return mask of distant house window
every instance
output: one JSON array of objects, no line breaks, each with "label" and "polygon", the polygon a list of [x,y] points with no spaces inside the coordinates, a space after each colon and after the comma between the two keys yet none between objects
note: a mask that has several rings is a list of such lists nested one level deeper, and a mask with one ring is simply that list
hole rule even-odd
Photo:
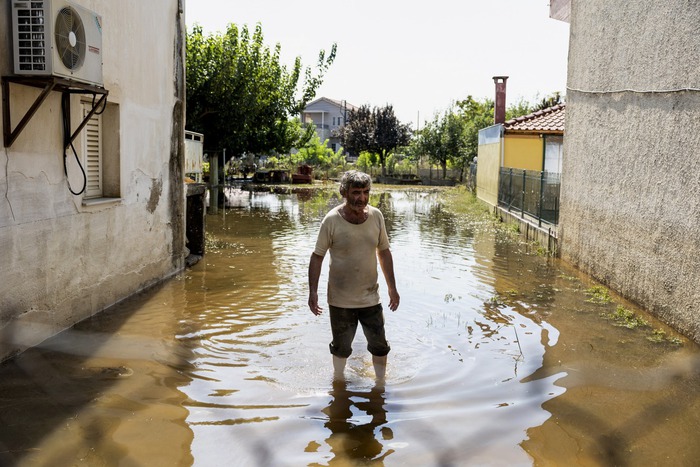
[{"label": "distant house window", "polygon": [[342,117],[338,117],[338,124],[339,126],[343,125],[342,120],[343,122]]},{"label": "distant house window", "polygon": [[336,117],[333,117],[332,120],[332,125],[334,125],[335,127],[336,123]]},{"label": "distant house window", "polygon": [[333,152],[337,152],[338,148],[337,147],[337,143],[332,143],[331,146]]}]

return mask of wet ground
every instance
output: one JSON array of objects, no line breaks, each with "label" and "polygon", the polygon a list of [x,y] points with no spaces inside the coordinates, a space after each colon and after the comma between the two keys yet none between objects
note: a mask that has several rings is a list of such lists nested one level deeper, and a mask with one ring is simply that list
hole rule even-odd
[{"label": "wet ground", "polygon": [[384,465],[388,466],[553,465],[696,465],[700,456],[700,399],[698,347],[558,260],[537,254],[537,248],[523,243],[507,228],[497,228],[489,218],[454,216],[442,204],[439,190],[376,189],[371,201],[386,214],[402,305],[395,313],[385,310],[391,350],[386,386],[376,387],[363,335],[358,333],[345,384],[332,384],[328,315],[314,316],[307,308],[306,270],[321,217],[340,200],[329,190],[279,194],[230,191],[229,209],[207,218],[208,252],[202,262],[161,285],[124,302],[0,366],[0,466],[219,466]]}]

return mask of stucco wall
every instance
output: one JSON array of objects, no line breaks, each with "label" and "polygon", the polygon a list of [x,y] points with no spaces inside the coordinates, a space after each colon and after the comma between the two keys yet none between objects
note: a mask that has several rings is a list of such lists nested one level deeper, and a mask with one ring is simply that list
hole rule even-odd
[{"label": "stucco wall", "polygon": [[[108,91],[112,120],[105,118],[105,132],[113,134],[105,143],[119,153],[119,201],[89,206],[69,192],[63,167],[60,93],[53,92],[11,147],[0,151],[0,250],[3,255],[3,266],[0,270],[0,359],[14,354],[172,274],[183,266],[184,229],[182,176],[184,87],[182,69],[182,6],[179,0],[123,0],[112,2],[84,0],[80,4],[101,14],[103,19],[103,60],[104,86]],[[12,125],[17,123],[39,91],[24,86],[11,85]],[[10,9],[7,1],[0,19],[0,47],[9,55]],[[69,164],[71,187],[79,189],[80,179]],[[12,75],[10,60],[3,60],[0,66],[1,75]],[[72,97],[74,130],[76,124],[79,96]]]},{"label": "stucco wall", "polygon": [[697,65],[700,48],[697,33],[700,22],[700,11],[695,3],[683,0],[612,2],[600,0],[572,3],[567,101],[566,132],[562,177],[562,197],[560,217],[560,249],[562,256],[612,288],[642,305],[695,340],[700,341],[700,179],[700,70]]},{"label": "stucco wall", "polygon": [[504,167],[521,169],[526,170],[539,171],[543,170],[543,139],[538,135],[512,135],[506,134],[504,137]]}]

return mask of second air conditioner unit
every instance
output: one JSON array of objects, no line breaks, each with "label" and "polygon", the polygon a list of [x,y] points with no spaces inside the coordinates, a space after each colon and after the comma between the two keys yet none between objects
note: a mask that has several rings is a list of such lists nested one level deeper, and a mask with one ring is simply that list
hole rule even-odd
[{"label": "second air conditioner unit", "polygon": [[15,75],[40,76],[55,76],[98,86],[103,86],[102,61],[102,20],[101,16],[81,6],[67,0],[12,0],[12,23],[14,71]]}]

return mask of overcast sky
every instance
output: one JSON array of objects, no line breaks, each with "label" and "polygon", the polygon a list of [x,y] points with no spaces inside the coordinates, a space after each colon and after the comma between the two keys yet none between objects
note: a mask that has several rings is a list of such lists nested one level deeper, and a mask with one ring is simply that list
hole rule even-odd
[{"label": "overcast sky", "polygon": [[533,102],[557,91],[565,95],[569,24],[549,18],[548,0],[330,0],[319,2],[280,0],[186,0],[186,21],[189,30],[194,23],[199,23],[207,33],[223,32],[229,23],[254,27],[256,23],[261,23],[265,41],[270,47],[281,43],[283,62],[291,67],[296,56],[301,56],[303,66],[316,65],[319,49],[329,50],[334,41],[338,46],[337,56],[316,96],[346,101],[354,105],[382,106],[392,104],[399,119],[415,128],[450,107],[453,102],[471,95],[478,99],[494,97],[493,76],[507,75],[507,104],[523,99]]}]

